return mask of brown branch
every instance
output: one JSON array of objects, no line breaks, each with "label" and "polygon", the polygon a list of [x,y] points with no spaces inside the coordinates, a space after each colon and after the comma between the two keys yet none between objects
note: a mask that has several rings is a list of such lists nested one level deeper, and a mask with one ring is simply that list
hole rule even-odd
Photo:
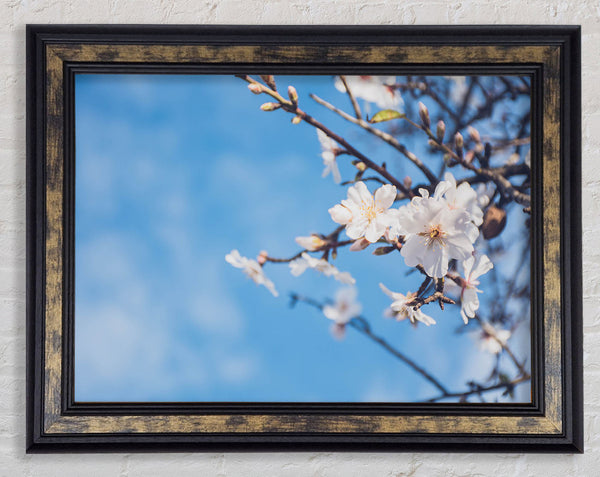
[{"label": "brown branch", "polygon": [[444,399],[456,397],[463,399],[467,398],[469,396],[477,394],[482,394],[490,391],[504,389],[509,390],[519,384],[530,380],[530,376],[522,376],[508,382],[503,382],[483,387],[479,386],[475,386],[472,390],[461,392],[443,393],[440,395],[423,402],[428,402],[432,403]]},{"label": "brown branch", "polygon": [[349,87],[348,86],[345,76],[341,75],[340,78],[345,88],[355,112],[356,119],[361,120],[362,120],[362,116],[361,111],[359,105]]},{"label": "brown branch", "polygon": [[277,100],[283,110],[292,113],[314,127],[323,131],[326,135],[334,140],[344,148],[347,152],[361,161],[369,168],[373,170],[386,179],[399,190],[412,198],[415,195],[401,182],[388,172],[387,169],[377,164],[352,146],[343,138],[303,111],[295,104],[281,96],[280,94],[248,76],[249,75],[235,75],[251,84],[257,84],[261,86],[264,93]]},{"label": "brown branch", "polygon": [[526,207],[530,207],[531,203],[530,196],[519,191],[505,177],[490,169],[477,167],[471,163],[466,161],[463,156],[458,154],[447,145],[438,140],[437,136],[432,132],[430,128],[421,125],[404,116],[403,119],[418,129],[423,130],[435,144],[439,148],[452,157],[454,160],[467,169],[492,181],[497,185],[503,195],[511,198],[516,202]]},{"label": "brown branch", "polygon": [[[373,332],[367,320],[361,316],[356,316],[347,324],[382,347],[391,354],[406,364],[441,391],[445,395],[449,395],[448,390],[433,376],[409,357],[395,348],[383,338]],[[292,304],[299,302],[304,302],[322,311],[324,306],[315,300],[295,294],[291,294]]]}]

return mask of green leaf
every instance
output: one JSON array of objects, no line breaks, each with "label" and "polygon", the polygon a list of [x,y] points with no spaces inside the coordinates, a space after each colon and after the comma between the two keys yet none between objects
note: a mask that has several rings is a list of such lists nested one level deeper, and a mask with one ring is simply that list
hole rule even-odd
[{"label": "green leaf", "polygon": [[383,122],[395,119],[399,119],[407,117],[406,115],[397,111],[388,109],[377,112],[369,121],[371,123],[376,123]]}]

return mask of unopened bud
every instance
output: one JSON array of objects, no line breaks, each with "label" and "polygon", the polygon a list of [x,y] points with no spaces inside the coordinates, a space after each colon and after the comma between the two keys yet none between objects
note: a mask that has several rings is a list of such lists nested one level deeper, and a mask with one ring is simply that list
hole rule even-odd
[{"label": "unopened bud", "polygon": [[302,117],[298,115],[299,116],[294,116],[291,121],[292,123],[292,124],[296,125],[300,123],[302,121]]},{"label": "unopened bud", "polygon": [[433,148],[438,148],[438,142],[436,140],[430,139],[428,141],[428,145]]},{"label": "unopened bud", "polygon": [[298,103],[298,94],[296,90],[293,86],[290,85],[288,88],[288,95],[291,102],[295,105],[299,104]]},{"label": "unopened bud", "polygon": [[257,258],[257,261],[261,266],[265,264],[267,260],[268,256],[268,255],[267,251],[264,250],[260,252]]},{"label": "unopened bud", "polygon": [[276,91],[277,89],[275,81],[273,75],[260,75],[261,79],[272,89]]},{"label": "unopened bud", "polygon": [[481,229],[484,238],[488,240],[498,236],[503,230],[506,224],[506,212],[504,209],[500,208],[495,205],[491,205],[485,212]]},{"label": "unopened bud", "polygon": [[425,128],[429,128],[430,126],[430,119],[428,110],[426,106],[421,102],[419,102],[418,105],[420,118],[422,123]]},{"label": "unopened bud", "polygon": [[264,111],[273,111],[279,109],[281,106],[281,104],[273,102],[268,102],[261,105],[260,109]]},{"label": "unopened bud", "polygon": [[255,94],[259,94],[263,93],[264,89],[263,86],[257,83],[250,83],[248,86],[248,88],[251,92]]},{"label": "unopened bud", "polygon": [[349,251],[361,251],[367,248],[371,244],[368,240],[363,237],[364,238],[360,238],[353,242],[353,244],[349,247]]},{"label": "unopened bud", "polygon": [[355,164],[355,166],[360,172],[364,172],[367,168],[366,164],[364,162],[360,161]]},{"label": "unopened bud", "polygon": [[379,256],[388,254],[396,250],[397,250],[396,246],[382,246],[384,247],[379,247],[375,249],[372,253],[374,255]]},{"label": "unopened bud", "polygon": [[445,121],[440,120],[437,124],[436,131],[436,136],[439,142],[441,143],[443,142],[446,130],[446,126],[444,122]]},{"label": "unopened bud", "polygon": [[315,234],[309,235],[311,236],[306,236],[296,237],[295,241],[299,245],[309,251],[316,251],[327,245],[327,242],[319,236]]},{"label": "unopened bud", "polygon": [[471,126],[469,126],[467,130],[471,139],[472,140],[477,143],[480,143],[481,141],[480,135],[478,131],[478,130]]},{"label": "unopened bud", "polygon": [[410,189],[412,186],[412,178],[409,176],[405,176],[405,177],[403,180],[403,185],[408,189]]},{"label": "unopened bud", "polygon": [[464,145],[464,139],[460,132],[457,132],[454,139],[455,141],[455,145],[456,149],[462,149]]}]

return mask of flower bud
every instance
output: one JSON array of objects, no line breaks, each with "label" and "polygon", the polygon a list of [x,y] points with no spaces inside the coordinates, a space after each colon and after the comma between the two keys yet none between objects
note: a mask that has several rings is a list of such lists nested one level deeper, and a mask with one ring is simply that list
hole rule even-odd
[{"label": "flower bud", "polygon": [[358,239],[349,247],[349,251],[361,251],[367,248],[371,243],[363,237]]},{"label": "flower bud", "polygon": [[437,124],[436,131],[436,136],[439,142],[441,143],[443,142],[446,130],[446,126],[444,122],[445,121],[440,120]]},{"label": "flower bud", "polygon": [[296,237],[295,240],[297,244],[309,251],[316,251],[327,245],[327,242],[317,235],[313,234],[309,236],[304,236]]},{"label": "flower bud", "polygon": [[478,130],[471,126],[470,125],[467,129],[469,134],[469,136],[474,142],[479,143],[481,142],[480,134],[479,134]]},{"label": "flower bud", "polygon": [[425,128],[429,128],[430,126],[430,119],[428,110],[426,106],[421,102],[419,102],[418,105],[419,110],[419,114],[422,123]]},{"label": "flower bud", "polygon": [[504,209],[500,208],[495,205],[491,205],[485,212],[481,229],[484,238],[488,240],[498,236],[503,230],[506,224],[506,212]]},{"label": "flower bud", "polygon": [[436,140],[430,139],[428,141],[428,145],[433,148],[438,148],[438,142]]},{"label": "flower bud", "polygon": [[405,176],[405,177],[403,180],[403,185],[408,189],[410,189],[412,186],[412,178],[409,176]]},{"label": "flower bud", "polygon": [[279,109],[281,106],[281,104],[272,102],[268,102],[261,105],[260,109],[264,111],[273,111]]},{"label": "flower bud", "polygon": [[264,89],[263,86],[257,83],[250,83],[248,86],[248,88],[251,92],[255,94],[259,94],[263,93]]},{"label": "flower bud", "polygon": [[355,164],[354,163],[355,167],[361,172],[364,172],[367,168],[366,164],[364,162],[360,161]]},{"label": "flower bud", "polygon": [[290,85],[288,88],[288,95],[291,102],[295,105],[299,104],[298,103],[298,94],[296,90],[293,86]]},{"label": "flower bud", "polygon": [[291,121],[292,123],[292,124],[296,125],[300,123],[302,121],[302,117],[298,115],[299,116],[294,116]]},{"label": "flower bud", "polygon": [[261,266],[265,264],[267,260],[268,256],[268,252],[264,250],[260,252],[257,258],[257,261]]},{"label": "flower bud", "polygon": [[463,148],[464,144],[464,139],[460,132],[457,132],[454,139],[455,141],[455,148],[459,150]]}]

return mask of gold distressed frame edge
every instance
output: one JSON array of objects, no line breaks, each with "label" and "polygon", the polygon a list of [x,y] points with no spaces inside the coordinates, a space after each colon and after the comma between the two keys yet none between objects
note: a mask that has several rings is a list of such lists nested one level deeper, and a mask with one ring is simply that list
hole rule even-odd
[{"label": "gold distressed frame edge", "polygon": [[[304,433],[351,433],[362,432],[392,434],[438,434],[559,435],[563,433],[563,414],[561,337],[560,222],[560,80],[561,48],[553,45],[515,46],[378,46],[370,48],[345,46],[240,46],[105,44],[59,44],[47,44],[45,55],[47,80],[46,89],[46,188],[45,195],[47,222],[45,244],[46,281],[45,286],[43,352],[44,356],[43,431],[45,435],[135,433]],[[63,253],[64,231],[63,189],[64,169],[64,62],[73,61],[83,62],[106,61],[139,64],[147,62],[168,63],[202,62],[207,63],[233,62],[237,63],[315,61],[375,63],[536,63],[543,65],[543,195],[546,199],[543,204],[544,338],[544,414],[537,416],[512,416],[334,415],[293,414],[287,415],[236,415],[234,419],[227,415],[64,415],[62,411],[63,319]]]}]

